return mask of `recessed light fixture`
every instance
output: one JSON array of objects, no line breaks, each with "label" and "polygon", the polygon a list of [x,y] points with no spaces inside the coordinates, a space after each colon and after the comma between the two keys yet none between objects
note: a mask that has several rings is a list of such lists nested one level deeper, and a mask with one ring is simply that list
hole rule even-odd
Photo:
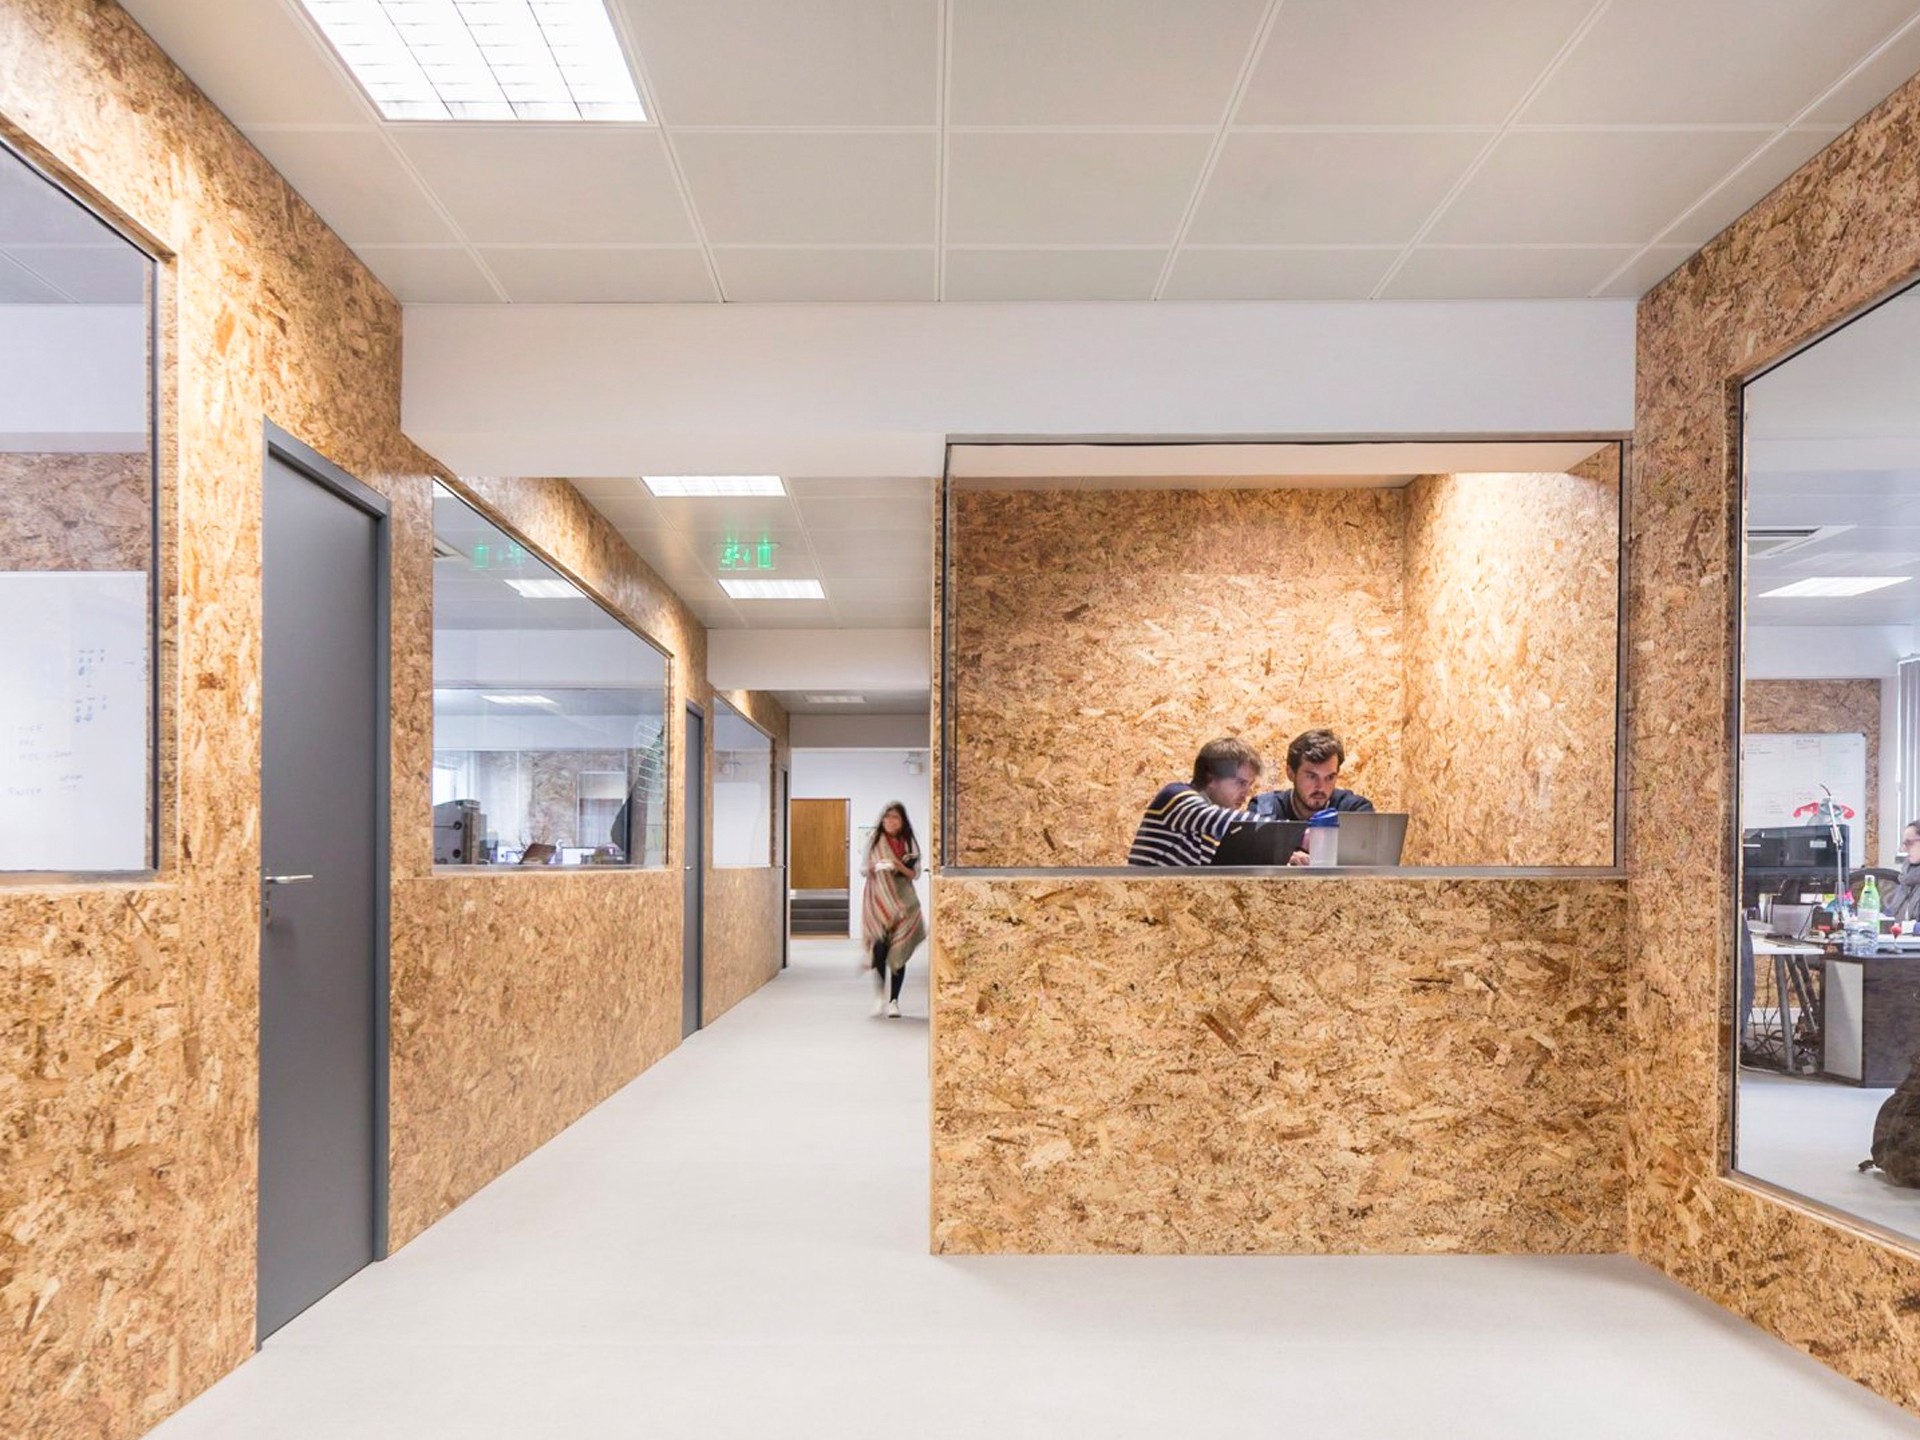
[{"label": "recessed light fixture", "polygon": [[642,476],[643,482],[656,498],[699,498],[753,496],[780,496],[786,494],[781,477],[774,475],[681,475],[677,476]]},{"label": "recessed light fixture", "polygon": [[543,695],[531,694],[485,694],[482,698],[487,702],[503,706],[516,707],[542,706],[547,707],[557,707],[557,702]]},{"label": "recessed light fixture", "polygon": [[505,581],[523,597],[533,599],[564,599],[577,598],[580,593],[574,585],[565,580],[536,578],[531,579],[512,578]]},{"label": "recessed light fixture", "polygon": [[386,120],[646,121],[634,81],[603,0],[300,0],[305,9]]},{"label": "recessed light fixture", "polygon": [[1908,577],[1860,576],[1856,577],[1813,577],[1801,580],[1760,593],[1757,598],[1827,598],[1855,596],[1906,582]]},{"label": "recessed light fixture", "polygon": [[811,579],[788,579],[784,580],[723,578],[718,582],[729,597],[736,600],[824,600],[824,591],[819,581]]},{"label": "recessed light fixture", "polygon": [[865,703],[864,695],[854,694],[807,694],[803,697],[807,703],[826,705],[856,705]]}]

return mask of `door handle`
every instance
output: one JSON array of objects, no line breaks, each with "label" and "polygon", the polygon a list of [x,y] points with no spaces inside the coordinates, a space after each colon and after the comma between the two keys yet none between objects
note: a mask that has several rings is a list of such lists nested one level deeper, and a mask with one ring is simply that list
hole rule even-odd
[{"label": "door handle", "polygon": [[316,878],[311,874],[292,874],[290,875],[271,875],[263,877],[262,883],[266,885],[282,885],[309,882]]}]

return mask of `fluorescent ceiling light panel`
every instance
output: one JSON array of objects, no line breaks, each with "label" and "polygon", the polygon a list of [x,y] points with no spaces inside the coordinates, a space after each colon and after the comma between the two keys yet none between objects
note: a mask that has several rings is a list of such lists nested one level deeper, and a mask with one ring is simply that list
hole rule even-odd
[{"label": "fluorescent ceiling light panel", "polygon": [[304,7],[386,120],[646,121],[634,81],[603,0],[300,0]]},{"label": "fluorescent ceiling light panel", "polygon": [[786,494],[781,477],[772,475],[740,476],[643,476],[643,481],[655,498],[698,498],[752,496],[780,496]]},{"label": "fluorescent ceiling light panel", "polygon": [[531,706],[555,707],[558,703],[543,695],[531,694],[484,694],[483,700],[497,705],[518,707]]},{"label": "fluorescent ceiling light panel", "polygon": [[842,705],[865,704],[864,696],[855,694],[807,694],[803,697],[807,703],[827,705]]},{"label": "fluorescent ceiling light panel", "polygon": [[736,600],[824,600],[824,591],[819,581],[812,579],[790,579],[784,580],[723,578],[718,582],[729,597]]},{"label": "fluorescent ceiling light panel", "polygon": [[1856,577],[1813,577],[1793,582],[1761,593],[1758,598],[1831,598],[1855,596],[1906,582],[1907,577],[1860,576]]},{"label": "fluorescent ceiling light panel", "polygon": [[569,599],[579,597],[580,593],[570,582],[558,579],[506,579],[506,582],[523,597],[533,599]]}]

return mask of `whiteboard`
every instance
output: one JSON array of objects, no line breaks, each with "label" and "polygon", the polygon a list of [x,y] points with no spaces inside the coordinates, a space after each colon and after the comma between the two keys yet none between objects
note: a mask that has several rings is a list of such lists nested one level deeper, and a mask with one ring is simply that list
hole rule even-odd
[{"label": "whiteboard", "polygon": [[144,571],[0,572],[0,871],[122,871],[148,867],[149,759],[148,583]]},{"label": "whiteboard", "polygon": [[1818,824],[1816,806],[1825,797],[1820,787],[1825,784],[1842,807],[1848,832],[1848,852],[1850,867],[1865,865],[1866,741],[1863,733],[1813,733],[1805,734],[1749,734],[1742,738],[1741,828]]}]

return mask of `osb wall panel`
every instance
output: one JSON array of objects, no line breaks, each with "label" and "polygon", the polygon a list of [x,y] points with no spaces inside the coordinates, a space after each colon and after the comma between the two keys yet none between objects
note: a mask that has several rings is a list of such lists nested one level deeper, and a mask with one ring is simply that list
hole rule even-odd
[{"label": "osb wall panel", "polygon": [[1900,855],[1883,856],[1880,831],[1879,782],[1881,751],[1881,682],[1877,680],[1773,679],[1748,681],[1743,688],[1742,729],[1747,734],[1793,734],[1860,733],[1866,737],[1867,772],[1864,821],[1865,855],[1854,859],[1854,864],[1900,864]]},{"label": "osb wall panel", "polygon": [[392,1231],[397,1238],[416,1235],[676,1046],[680,1042],[680,872],[676,869],[634,873],[584,868],[535,873],[418,876],[396,881],[392,1015]]},{"label": "osb wall panel", "polygon": [[1635,464],[1629,504],[1629,862],[1632,873],[1629,1080],[1633,1250],[1685,1283],[1907,1407],[1920,1411],[1920,1258],[1721,1178],[1726,1149],[1733,939],[1727,905],[1702,910],[1702,896],[1730,894],[1735,803],[1731,725],[1738,596],[1730,585],[1739,533],[1735,382],[1920,271],[1920,79],[1905,85],[1651,293],[1639,306]]},{"label": "osb wall panel", "polygon": [[0,452],[0,570],[145,570],[151,558],[152,486],[151,460],[145,454]]},{"label": "osb wall panel", "polygon": [[[66,0],[0,0],[0,131],[174,256],[159,277],[167,367],[160,392],[165,490],[162,649],[169,677],[161,769],[169,784],[157,883],[0,891],[0,935],[29,1027],[8,1034],[32,1053],[7,1056],[10,1084],[0,1134],[0,1173],[8,1178],[0,1229],[9,1247],[0,1342],[0,1433],[56,1440],[140,1434],[251,1352],[253,1336],[258,857],[259,537],[263,414],[365,480],[396,495],[400,541],[410,485],[424,514],[427,463],[398,433],[400,311],[388,294],[115,6]],[[407,631],[396,625],[396,693],[407,708]],[[124,534],[127,523],[103,518],[102,538]],[[396,773],[403,773],[404,722],[396,736]]]},{"label": "osb wall panel", "polygon": [[935,885],[933,1242],[939,1252],[1319,1253],[1324,1252],[1611,1252],[1625,1246],[1624,1095],[1619,1061],[1624,985],[1624,881],[1143,878],[990,880],[940,876]]},{"label": "osb wall panel", "polygon": [[1300,730],[1324,724],[1340,732],[1348,751],[1346,782],[1385,809],[1402,808],[1403,497],[1387,490],[1105,491],[961,491],[954,495],[952,545],[953,864],[1008,867],[1122,864],[1145,802],[1166,782],[1190,776],[1195,751],[1211,737],[1238,733],[1260,748],[1268,764],[1261,788],[1283,785],[1285,745]]},{"label": "osb wall panel", "polygon": [[1431,476],[1417,478],[1407,490],[1405,803],[1411,817],[1404,863],[1418,865],[1613,865],[1619,569],[1617,458],[1612,473]]}]

